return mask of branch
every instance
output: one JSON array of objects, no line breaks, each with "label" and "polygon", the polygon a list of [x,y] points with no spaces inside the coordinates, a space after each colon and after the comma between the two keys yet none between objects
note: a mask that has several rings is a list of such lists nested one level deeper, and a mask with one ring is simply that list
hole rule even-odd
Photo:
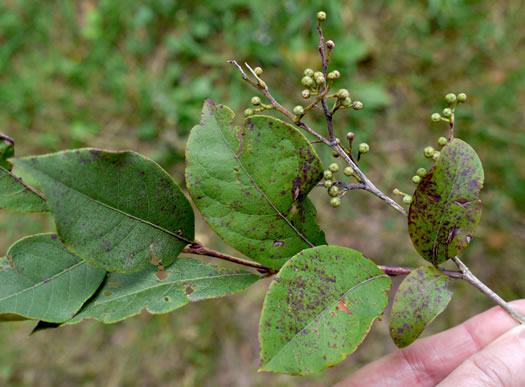
[{"label": "branch", "polygon": [[47,200],[44,194],[33,187],[24,182],[21,178],[15,175],[10,171],[4,168],[3,168],[8,174],[25,187],[25,188],[33,193],[38,196],[45,201],[47,201]]},{"label": "branch", "polygon": [[255,268],[258,272],[271,275],[275,274],[279,271],[257,263],[249,261],[239,258],[231,256],[212,250],[210,250],[196,243],[192,243],[192,244],[184,248],[183,252],[186,253],[198,255],[207,256],[224,260],[241,265]]},{"label": "branch", "polygon": [[[392,276],[408,275],[417,268],[394,267],[378,265],[379,269],[385,272],[387,275]],[[438,268],[443,274],[452,279],[463,279],[464,276],[462,272],[456,271],[447,270]]]},{"label": "branch", "polygon": [[476,277],[472,273],[468,267],[457,257],[451,258],[456,264],[462,272],[463,277],[462,279],[466,281],[475,287],[488,297],[494,302],[501,307],[508,313],[517,321],[521,324],[525,324],[525,316],[522,315],[513,308],[497,294],[489,288]]}]

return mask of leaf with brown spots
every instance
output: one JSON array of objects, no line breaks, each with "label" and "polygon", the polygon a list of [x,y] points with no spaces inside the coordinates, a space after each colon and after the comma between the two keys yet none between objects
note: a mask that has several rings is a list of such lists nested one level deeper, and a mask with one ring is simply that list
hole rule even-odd
[{"label": "leaf with brown spots", "polygon": [[166,266],[172,263],[194,235],[194,214],[190,204],[173,179],[156,163],[134,152],[114,152],[91,149],[79,149],[40,156],[14,159],[15,166],[20,166],[34,177],[43,189],[56,223],[59,237],[75,255],[104,270],[128,273],[142,270],[151,265],[151,251]]},{"label": "leaf with brown spots", "polygon": [[302,251],[287,262],[272,281],[265,299],[259,327],[262,364],[260,370],[297,375],[305,375],[320,372],[343,361],[349,354],[353,353],[367,335],[373,323],[383,312],[388,300],[387,293],[391,285],[391,279],[371,261],[355,250],[337,246],[320,246]]},{"label": "leaf with brown spots", "polygon": [[30,319],[38,319],[48,322],[59,323],[70,319],[81,307],[84,302],[93,295],[104,279],[106,272],[95,268],[72,254],[64,247],[55,234],[40,234],[24,238],[18,241],[9,248],[7,255],[10,259],[0,258],[0,321],[5,320],[11,321],[14,316]]},{"label": "leaf with brown spots", "polygon": [[211,228],[230,245],[251,258],[269,267],[278,269],[291,257],[305,248],[326,244],[324,234],[317,223],[315,208],[307,196],[322,176],[322,165],[315,151],[306,138],[292,126],[272,117],[256,116],[246,119],[243,127],[231,127],[233,112],[226,106],[205,101],[201,123],[192,129],[186,149],[186,178],[188,189],[196,205]]},{"label": "leaf with brown spots", "polygon": [[403,280],[395,296],[390,317],[390,333],[393,340],[396,345],[401,348],[406,347],[416,340],[423,331],[446,307],[452,298],[453,292],[447,288],[449,278],[436,268],[430,267],[422,267],[413,271]]},{"label": "leaf with brown spots", "polygon": [[481,161],[472,147],[460,139],[455,139],[441,150],[439,159],[433,168],[428,171],[416,188],[410,208],[408,218],[408,229],[413,244],[420,255],[435,266],[455,256],[468,245],[476,229],[481,217],[481,202],[478,196],[483,185],[484,175]]},{"label": "leaf with brown spots", "polygon": [[217,298],[242,291],[257,281],[261,277],[245,271],[238,271],[220,268],[205,264],[197,260],[186,258],[178,258],[174,264],[165,269],[165,278],[160,279],[156,276],[157,268],[151,267],[141,272],[129,274],[111,273],[93,298],[88,301],[73,319],[65,324],[75,324],[85,319],[95,319],[105,323],[113,323],[133,316],[139,313],[144,309],[153,314],[167,313],[190,303],[206,299]]}]

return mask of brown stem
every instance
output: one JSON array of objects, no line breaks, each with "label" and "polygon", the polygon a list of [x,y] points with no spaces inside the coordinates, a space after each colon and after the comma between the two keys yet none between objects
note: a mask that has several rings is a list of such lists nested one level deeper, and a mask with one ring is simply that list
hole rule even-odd
[{"label": "brown stem", "polygon": [[449,138],[449,142],[453,140],[454,136],[454,120],[455,122],[454,112],[452,112],[452,114],[450,118],[450,125]]},{"label": "brown stem", "polygon": [[197,243],[194,243],[184,248],[183,252],[186,253],[212,257],[224,260],[241,265],[252,267],[256,269],[261,273],[268,274],[274,274],[278,272],[278,270],[272,269],[260,264],[235,257],[231,256],[212,250],[208,249]]},{"label": "brown stem", "polygon": [[42,200],[47,201],[47,200],[44,194],[39,191],[26,183],[19,177],[15,175],[10,171],[4,168],[3,168],[5,172],[6,172],[12,177],[25,187],[25,188],[41,198]]},{"label": "brown stem", "polygon": [[[378,265],[378,267],[388,275],[391,276],[395,276],[408,275],[417,268],[394,267]],[[441,269],[439,269],[442,273],[449,277],[453,279],[463,279],[463,275],[461,272]]]},{"label": "brown stem", "polygon": [[521,324],[525,324],[525,316],[522,315],[513,308],[505,301],[498,295],[483,283],[476,277],[472,273],[468,267],[457,257],[454,257],[453,260],[462,272],[463,279],[475,287],[488,297],[495,303],[500,306],[516,320]]},{"label": "brown stem", "polygon": [[6,135],[1,132],[0,133],[0,139],[5,141],[11,145],[14,146],[15,143],[13,139],[10,137]]}]

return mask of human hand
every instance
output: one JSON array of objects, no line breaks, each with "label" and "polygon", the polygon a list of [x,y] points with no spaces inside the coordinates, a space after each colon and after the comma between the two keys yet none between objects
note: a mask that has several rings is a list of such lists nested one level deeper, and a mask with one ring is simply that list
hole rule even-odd
[{"label": "human hand", "polygon": [[[337,387],[378,386],[460,386],[525,386],[525,325],[520,325],[498,306],[470,319],[458,326],[430,337],[417,341],[409,347],[399,350],[362,368],[338,384]],[[522,313],[525,312],[525,300],[519,300],[511,304]]]}]

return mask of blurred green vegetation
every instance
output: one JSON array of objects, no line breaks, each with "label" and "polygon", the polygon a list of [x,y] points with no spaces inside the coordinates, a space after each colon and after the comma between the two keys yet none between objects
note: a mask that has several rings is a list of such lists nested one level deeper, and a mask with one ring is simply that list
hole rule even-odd
[{"label": "blurred green vegetation", "polygon": [[[340,136],[354,130],[358,142],[369,141],[372,150],[362,162],[369,176],[386,192],[395,187],[408,191],[413,189],[410,178],[419,166],[429,166],[421,150],[447,132],[446,124],[431,124],[430,113],[443,109],[445,93],[466,91],[470,99],[458,111],[456,135],[473,145],[485,165],[486,183],[482,195],[484,214],[476,237],[463,258],[486,283],[507,299],[524,297],[525,247],[525,62],[525,2],[517,0],[503,2],[463,0],[394,1],[271,1],[79,0],[1,0],[0,5],[0,130],[17,140],[16,155],[38,154],[72,147],[93,146],[115,149],[134,149],[158,161],[183,184],[184,143],[190,128],[198,122],[203,99],[210,98],[242,112],[253,93],[226,60],[235,59],[262,66],[272,93],[289,108],[300,103],[300,78],[305,67],[319,68],[315,14],[320,8],[328,13],[324,36],[336,42],[331,68],[342,72],[335,87],[345,87],[366,106],[361,112],[339,112],[335,122]],[[343,364],[316,377],[301,378],[255,373],[258,366],[257,323],[267,282],[262,281],[243,294],[216,301],[202,302],[165,316],[142,315],[111,327],[92,322],[40,333],[26,340],[34,322],[0,324],[0,386],[128,386],[273,385],[282,386],[330,384],[367,362],[393,350],[385,321],[378,323],[362,347]],[[313,194],[330,242],[356,248],[378,263],[396,265],[423,265],[410,244],[404,219],[377,199],[359,191],[348,194],[338,212],[330,208],[324,191]],[[456,295],[448,309],[431,327],[426,334],[445,329],[490,306],[490,302],[467,285],[453,284]],[[3,251],[20,236],[54,229],[48,216],[1,213],[0,218],[0,246]],[[199,221],[198,239],[226,252],[234,253]],[[313,115],[311,124],[322,129],[321,116]],[[319,149],[325,163],[330,160],[330,152]]]}]

